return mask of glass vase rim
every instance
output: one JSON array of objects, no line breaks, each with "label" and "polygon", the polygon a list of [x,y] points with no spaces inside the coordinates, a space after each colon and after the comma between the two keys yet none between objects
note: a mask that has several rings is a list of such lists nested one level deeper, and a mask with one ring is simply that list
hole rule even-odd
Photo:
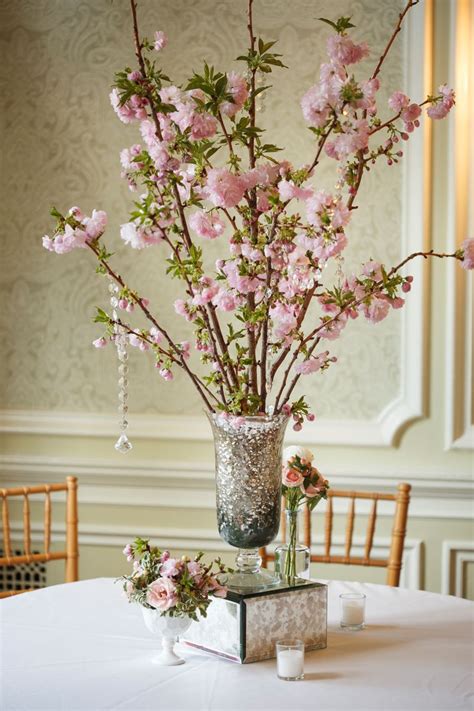
[{"label": "glass vase rim", "polygon": [[[282,423],[289,420],[290,416],[282,412],[277,414],[251,415],[250,416],[244,415],[229,415],[230,417],[243,418],[246,423],[271,423],[281,421]],[[209,420],[216,422],[224,413],[220,412],[210,411],[204,408],[204,412]]]}]

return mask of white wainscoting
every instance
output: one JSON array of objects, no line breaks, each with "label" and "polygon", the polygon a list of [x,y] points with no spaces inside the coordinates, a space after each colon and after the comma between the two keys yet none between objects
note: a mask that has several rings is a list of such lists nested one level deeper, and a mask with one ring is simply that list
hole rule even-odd
[{"label": "white wainscoting", "polygon": [[460,597],[464,596],[466,568],[468,563],[474,563],[474,543],[472,540],[466,541],[459,541],[447,540],[443,542],[442,551],[442,569],[441,589],[443,594],[454,595]]},{"label": "white wainscoting", "polygon": [[[140,532],[142,537],[151,539],[157,546],[181,550],[196,551],[228,552],[233,549],[218,536],[217,529],[213,530],[164,527],[146,527]],[[113,547],[119,551],[136,536],[136,529],[129,526],[123,526],[92,524],[79,524],[79,547],[96,546]],[[415,539],[406,539],[400,583],[401,587],[417,590],[421,588],[421,561],[423,541]],[[374,539],[372,558],[387,558],[389,553],[390,540],[386,538]],[[53,524],[51,542],[64,541],[65,525]],[[32,524],[32,543],[43,544],[43,528],[37,524]],[[23,529],[22,522],[12,521],[11,526],[13,541],[21,541]],[[337,535],[333,540],[332,553],[341,556],[344,552],[344,539]],[[352,555],[362,556],[364,551],[364,541],[354,536]],[[313,548],[316,553],[323,552],[323,546],[316,538]],[[277,543],[269,548],[274,548]]]},{"label": "white wainscoting", "polygon": [[[159,460],[135,461],[129,465],[125,460],[82,459],[17,455],[0,455],[0,469],[3,487],[59,481],[71,474],[79,478],[79,503],[84,504],[97,504],[105,506],[148,506],[199,509],[215,509],[213,462],[199,463]],[[413,518],[472,519],[473,482],[464,478],[456,480],[441,471],[436,478],[431,474],[406,474],[402,477],[394,472],[388,472],[381,476],[359,470],[350,472],[337,471],[325,472],[334,488],[354,490],[376,491],[394,493],[397,482],[405,480],[413,484],[409,514]],[[387,502],[381,502],[378,511],[380,516],[392,516],[394,506]],[[359,501],[357,511],[362,515],[368,513],[369,502]],[[341,501],[334,503],[336,513],[341,511]],[[450,483],[448,492],[445,485],[449,477]],[[174,473],[170,484],[170,470]]]}]

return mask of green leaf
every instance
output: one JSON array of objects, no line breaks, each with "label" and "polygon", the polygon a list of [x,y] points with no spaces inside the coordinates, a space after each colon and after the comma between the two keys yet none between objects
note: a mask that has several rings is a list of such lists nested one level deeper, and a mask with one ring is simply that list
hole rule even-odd
[{"label": "green leaf", "polygon": [[110,318],[106,312],[101,309],[101,308],[97,307],[97,314],[94,319],[94,322],[101,323],[108,323],[110,322]]}]

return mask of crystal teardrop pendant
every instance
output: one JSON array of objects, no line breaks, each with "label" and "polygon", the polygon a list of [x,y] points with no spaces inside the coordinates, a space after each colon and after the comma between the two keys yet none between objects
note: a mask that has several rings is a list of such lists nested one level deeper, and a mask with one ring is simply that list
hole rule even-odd
[{"label": "crystal teardrop pendant", "polygon": [[129,440],[125,432],[122,432],[114,446],[116,450],[122,453],[125,453],[132,449],[132,445]]}]

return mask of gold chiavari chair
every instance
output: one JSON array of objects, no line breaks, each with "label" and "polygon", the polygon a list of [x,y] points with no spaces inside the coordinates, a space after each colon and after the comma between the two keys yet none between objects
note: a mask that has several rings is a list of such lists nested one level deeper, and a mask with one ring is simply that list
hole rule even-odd
[{"label": "gold chiavari chair", "polygon": [[[311,554],[311,562],[330,563],[353,565],[383,567],[387,568],[386,584],[392,586],[398,586],[399,584],[410,497],[411,485],[406,483],[400,483],[397,488],[397,494],[388,494],[369,492],[340,491],[331,489],[328,492],[328,500],[325,514],[324,535],[324,554]],[[388,559],[371,558],[377,515],[377,505],[379,501],[388,501],[395,502],[390,549]],[[332,536],[334,515],[333,510],[333,502],[335,498],[349,499],[345,537],[344,555],[331,555]],[[364,553],[361,557],[351,556],[355,516],[355,503],[357,499],[373,501],[368,517]],[[311,549],[311,517],[309,509],[305,506],[302,513],[303,519],[302,533],[303,543]],[[266,548],[261,548],[260,553],[264,568],[268,562],[274,560],[274,554],[267,552]],[[282,540],[286,541],[286,521],[284,512],[285,502],[283,498],[282,505],[282,517],[281,528]]]},{"label": "gold chiavari chair", "polygon": [[[7,489],[0,489],[0,497],[2,504],[3,557],[0,557],[0,566],[12,566],[37,562],[47,562],[53,560],[65,559],[65,582],[73,582],[78,580],[78,523],[77,500],[77,477],[68,476],[64,483],[57,483]],[[62,551],[51,551],[51,493],[66,491],[66,549]],[[33,494],[44,494],[44,541],[42,553],[32,553],[30,513],[30,502],[29,497]],[[9,510],[8,501],[15,497],[23,497],[23,555],[13,555],[12,550]],[[0,592],[0,598],[11,596],[28,590]]]}]

